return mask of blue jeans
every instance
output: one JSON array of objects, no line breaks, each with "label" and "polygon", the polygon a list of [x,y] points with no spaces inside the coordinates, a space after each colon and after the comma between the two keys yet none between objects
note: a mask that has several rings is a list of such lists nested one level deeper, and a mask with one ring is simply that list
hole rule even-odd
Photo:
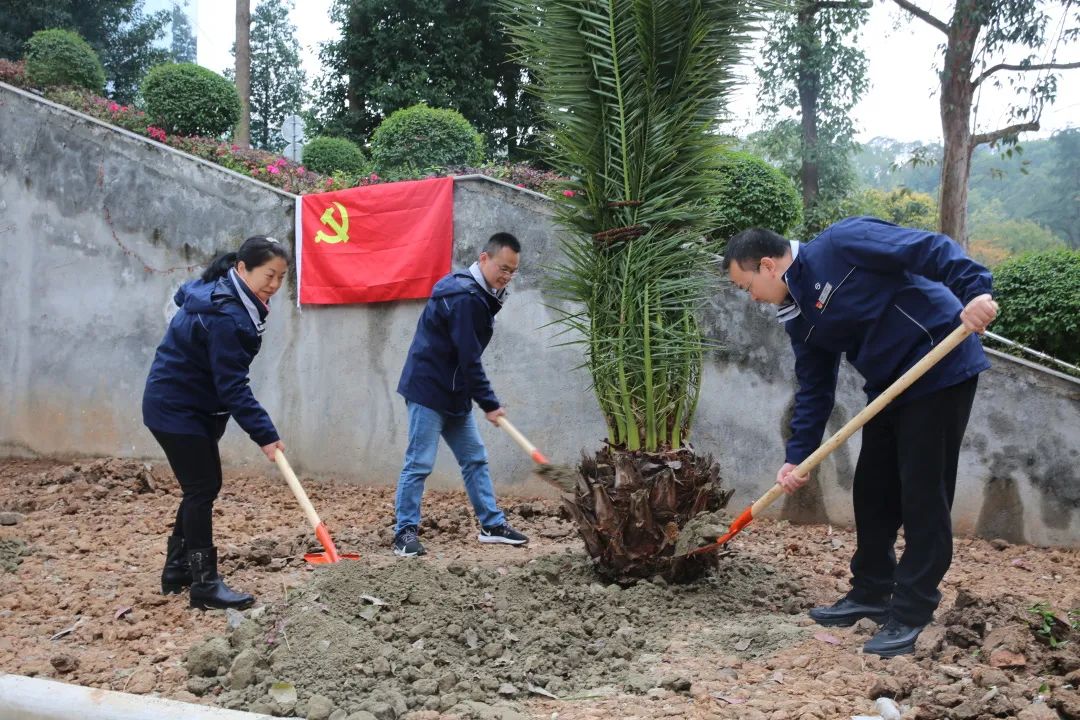
[{"label": "blue jeans", "polygon": [[401,474],[397,486],[395,502],[396,521],[395,533],[410,525],[419,527],[421,502],[425,481],[434,468],[440,435],[445,439],[460,466],[466,491],[478,519],[483,527],[495,527],[505,523],[505,516],[498,507],[488,467],[487,454],[478,431],[473,413],[460,416],[446,414],[407,400],[409,433],[409,441]]}]

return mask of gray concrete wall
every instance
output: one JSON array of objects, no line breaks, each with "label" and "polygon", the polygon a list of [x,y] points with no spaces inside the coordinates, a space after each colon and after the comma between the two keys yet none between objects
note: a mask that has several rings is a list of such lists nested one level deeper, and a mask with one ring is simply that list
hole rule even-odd
[{"label": "gray concrete wall", "polygon": [[[53,455],[110,454],[159,458],[161,452],[141,424],[139,405],[144,377],[163,331],[171,293],[218,249],[233,247],[246,235],[263,232],[291,242],[294,200],[287,194],[0,85],[0,407],[0,453]],[[361,482],[394,483],[405,445],[405,405],[393,391],[422,303],[417,302],[296,309],[291,285],[276,298],[262,350],[253,367],[252,386],[279,426],[293,463],[301,471]],[[954,517],[959,531],[1043,544],[1080,545],[1080,382],[995,353],[992,370],[984,374],[963,451]],[[576,349],[558,347],[542,279],[559,254],[549,203],[538,195],[480,178],[455,183],[455,266],[467,265],[491,231],[509,229],[525,244],[521,270],[484,361],[514,422],[553,458],[569,461],[601,440],[604,429]],[[709,335],[722,346],[710,353],[693,444],[719,459],[727,482],[737,489],[731,508],[740,508],[769,487],[782,457],[782,439],[794,389],[790,346],[767,308],[758,308],[721,283],[704,319]],[[859,444],[858,435],[825,462],[814,481],[775,510],[796,521],[851,523],[850,480]],[[481,422],[497,484],[542,491],[517,447],[496,429]],[[834,432],[866,403],[858,376],[845,365],[829,430]],[[270,470],[250,442],[233,426],[222,445],[226,462]],[[458,482],[452,458],[443,450],[432,483],[451,487]]]}]

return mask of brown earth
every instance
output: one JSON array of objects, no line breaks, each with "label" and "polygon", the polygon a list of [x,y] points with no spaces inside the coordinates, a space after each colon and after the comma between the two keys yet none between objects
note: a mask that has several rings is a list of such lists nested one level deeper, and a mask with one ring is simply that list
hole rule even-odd
[{"label": "brown earth", "polygon": [[[1068,610],[1080,608],[1080,552],[959,538],[936,622],[923,632],[916,655],[886,660],[860,653],[873,624],[826,630],[807,621],[805,608],[833,600],[845,590],[853,534],[836,528],[757,520],[730,544],[715,574],[686,587],[644,581],[623,588],[595,575],[572,527],[548,498],[502,498],[512,523],[533,538],[526,548],[480,546],[463,492],[428,492],[422,536],[430,554],[418,560],[397,560],[389,550],[393,489],[304,481],[341,549],[361,552],[362,561],[312,569],[302,562],[302,552],[317,548],[287,487],[270,472],[227,476],[215,522],[223,570],[232,585],[254,592],[261,602],[243,614],[188,610],[185,596],[160,596],[158,575],[178,493],[169,470],[108,458],[71,464],[21,460],[0,461],[0,670],[107,688],[321,720],[420,718],[731,718],[789,720],[875,716],[875,699],[892,698],[907,718],[1080,718],[1080,632]],[[1042,601],[1046,615],[1030,611]]]}]

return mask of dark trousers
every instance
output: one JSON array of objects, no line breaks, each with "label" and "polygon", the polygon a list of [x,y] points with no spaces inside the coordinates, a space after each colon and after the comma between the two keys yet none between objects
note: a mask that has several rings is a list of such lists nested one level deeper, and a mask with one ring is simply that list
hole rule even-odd
[{"label": "dark trousers", "polygon": [[[976,377],[897,407],[887,408],[863,427],[862,447],[854,475],[853,499],[858,545],[851,562],[852,582],[851,600],[876,603],[891,598],[892,617],[907,625],[929,624],[941,598],[938,586],[952,562],[951,508],[955,490],[958,457],[977,386]],[[899,528],[904,526],[905,550],[897,563],[894,546]]]},{"label": "dark trousers", "polygon": [[213,547],[212,522],[213,504],[222,486],[222,473],[217,440],[204,436],[168,433],[151,430],[154,436],[163,449],[182,490],[182,499],[177,510],[173,535],[184,538],[188,548],[196,549]]}]

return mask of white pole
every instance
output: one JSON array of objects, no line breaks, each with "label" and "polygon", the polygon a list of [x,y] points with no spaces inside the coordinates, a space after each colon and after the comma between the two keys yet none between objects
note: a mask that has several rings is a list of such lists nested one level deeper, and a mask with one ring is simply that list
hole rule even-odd
[{"label": "white pole", "polygon": [[0,674],[0,720],[146,720],[150,718],[157,720],[271,720],[271,716],[192,704],[149,696],[124,693],[11,674]]}]

